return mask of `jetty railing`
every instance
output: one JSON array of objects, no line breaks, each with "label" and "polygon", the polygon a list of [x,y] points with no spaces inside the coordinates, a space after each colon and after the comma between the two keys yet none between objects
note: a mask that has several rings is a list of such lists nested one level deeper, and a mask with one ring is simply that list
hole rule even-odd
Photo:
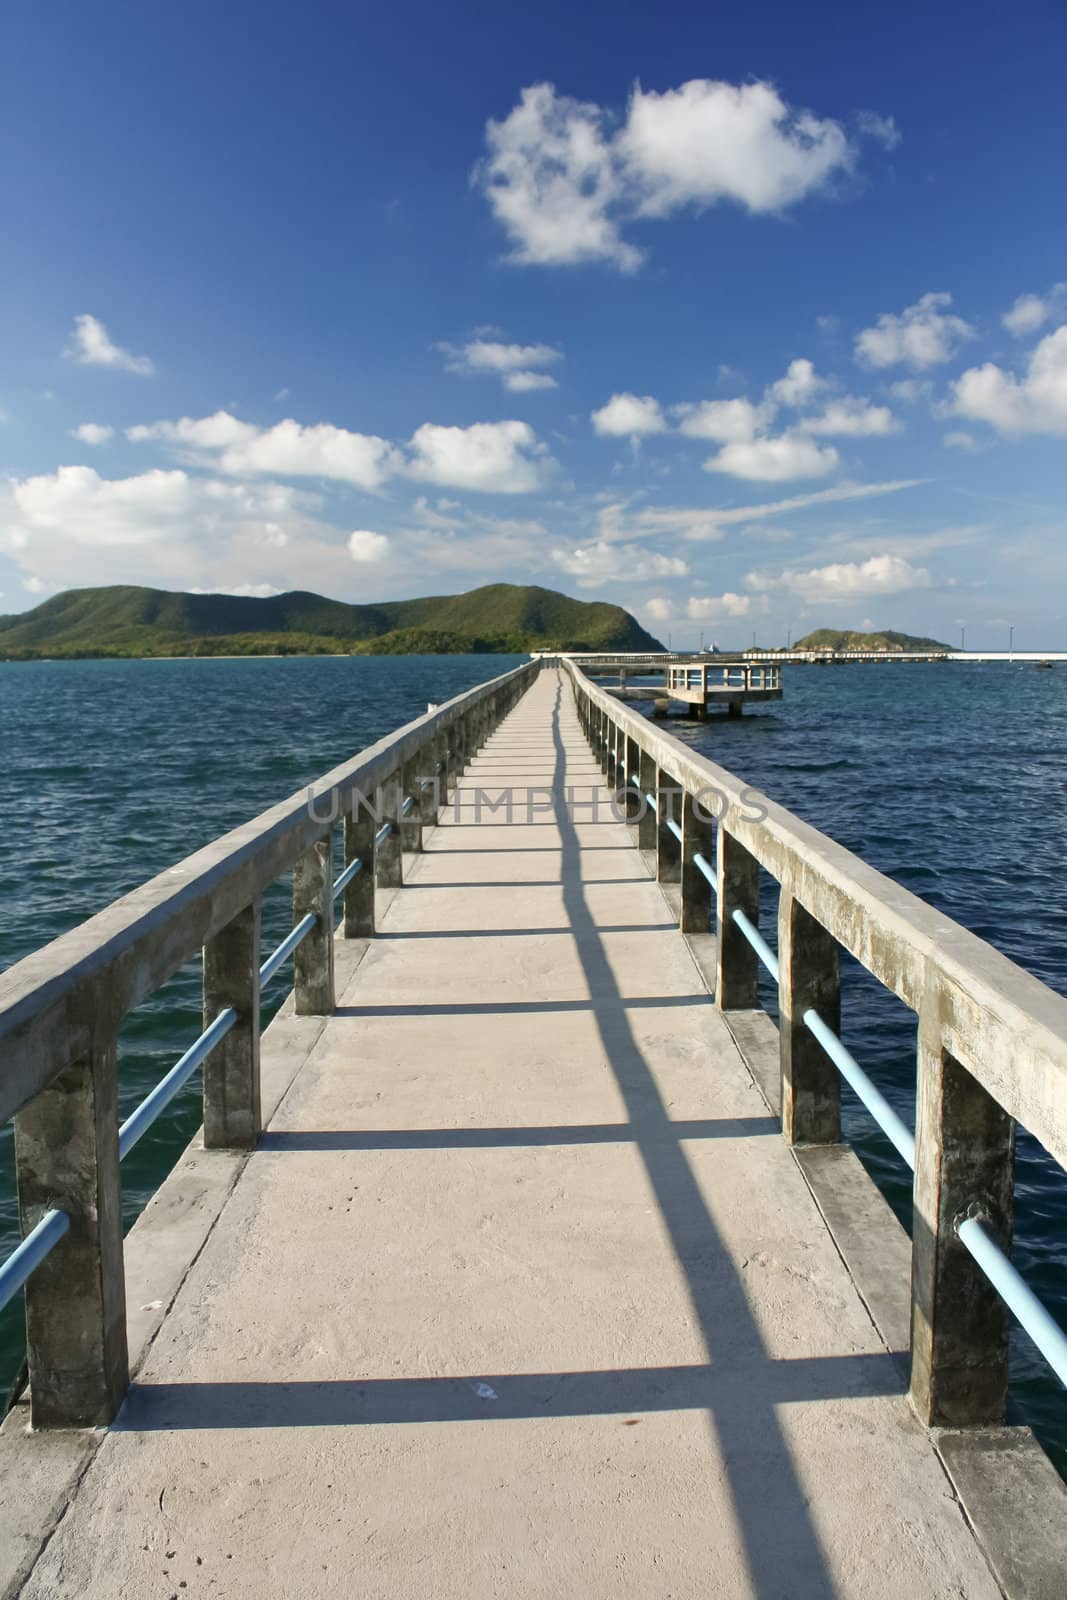
[{"label": "jetty railing", "polygon": [[[373,937],[376,890],[402,884],[404,850],[416,850],[469,760],[541,669],[532,661],[453,699],[384,738],[296,794],[175,865],[0,975],[0,1122],[15,1118],[15,1157],[22,1242],[0,1268],[0,1308],[24,1287],[32,1427],[86,1427],[112,1420],[129,1384],[122,1224],[120,1162],[198,1068],[203,1068],[204,1147],[248,1151],[260,1134],[260,994],[266,983],[291,959],[295,1013],[327,1016],[334,1008],[334,903],[339,900],[345,938]],[[117,1111],[117,1035],[124,1017],[202,950],[204,1031],[120,1128]],[[291,871],[293,931],[264,960],[260,950],[260,905],[265,890]],[[344,868],[334,877],[333,832],[343,818]]]},{"label": "jetty railing", "polygon": [[[624,814],[636,825],[638,847],[655,855],[658,879],[678,887],[682,931],[716,935],[715,1000],[725,1014],[758,1009],[757,978],[761,964],[777,984],[782,1130],[794,1145],[826,1145],[841,1141],[840,1077],[847,1079],[913,1172],[911,1311],[911,1396],[919,1415],[930,1425],[996,1424],[1004,1418],[1008,1377],[1008,1305],[1063,1382],[1067,1385],[1067,1337],[1011,1263],[1016,1121],[1022,1124],[1063,1168],[1067,1165],[1067,1001],[985,942],[814,828],[599,689],[574,661],[565,661],[582,727]],[[840,1040],[840,950],[847,951],[917,1015],[917,1084],[914,1134]],[[779,884],[776,954],[759,931],[761,869]]]}]

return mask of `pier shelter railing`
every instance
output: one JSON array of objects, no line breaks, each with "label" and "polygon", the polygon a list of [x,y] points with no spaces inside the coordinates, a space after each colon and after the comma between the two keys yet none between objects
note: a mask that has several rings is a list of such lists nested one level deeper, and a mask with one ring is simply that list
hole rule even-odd
[{"label": "pier shelter railing", "polygon": [[[1008,1375],[1008,1305],[1062,1381],[1067,1385],[1067,1337],[1011,1264],[1015,1126],[1022,1123],[1061,1167],[1067,1166],[1067,1001],[983,941],[836,843],[597,687],[575,661],[565,661],[581,724],[621,809],[636,826],[638,846],[655,854],[658,878],[678,888],[682,931],[716,934],[715,1000],[724,1013],[756,1009],[759,965],[777,981],[782,1130],[793,1145],[831,1144],[840,1140],[840,1077],[845,1076],[914,1173],[911,1297],[911,1395],[918,1413],[929,1425],[993,1424],[1004,1417]],[[913,1133],[840,1041],[839,951],[854,957],[917,1015],[917,1090]],[[778,883],[777,954],[759,932],[761,869]]]},{"label": "pier shelter railing", "polygon": [[[287,960],[292,960],[295,1011],[322,1016],[334,1009],[334,904],[340,902],[345,937],[374,935],[375,890],[401,884],[404,850],[415,850],[469,760],[541,669],[533,660],[448,702],[379,741],[293,796],[167,870],[0,975],[0,1121],[15,1119],[15,1151],[22,1243],[0,1268],[0,1307],[24,1286],[32,1426],[91,1427],[113,1419],[129,1383],[121,1201],[120,1161],[198,1067],[203,1069],[204,1144],[207,1148],[251,1149],[260,1133],[260,990]],[[204,1032],[120,1129],[117,1112],[117,1034],[124,1017],[202,950]],[[265,890],[291,871],[293,930],[264,960],[260,947],[260,905]],[[344,862],[335,877],[332,833],[343,818]]]}]

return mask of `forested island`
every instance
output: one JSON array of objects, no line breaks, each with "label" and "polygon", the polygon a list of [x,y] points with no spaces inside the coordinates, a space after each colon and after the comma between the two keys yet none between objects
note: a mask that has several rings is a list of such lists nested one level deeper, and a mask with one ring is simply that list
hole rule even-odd
[{"label": "forested island", "polygon": [[607,602],[581,601],[541,587],[494,584],[456,595],[354,605],[300,590],[267,597],[188,593],[129,586],[70,589],[27,612],[0,617],[0,660],[254,655],[523,653],[533,650],[656,650],[664,648],[625,609]]}]

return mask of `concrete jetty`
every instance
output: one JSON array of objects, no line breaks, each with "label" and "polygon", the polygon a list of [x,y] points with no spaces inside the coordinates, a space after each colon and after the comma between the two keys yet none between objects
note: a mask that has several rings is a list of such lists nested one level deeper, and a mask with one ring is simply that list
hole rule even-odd
[{"label": "concrete jetty", "polygon": [[[1059,1482],[1025,1429],[929,1429],[908,1396],[909,1242],[845,1147],[782,1139],[777,1033],[753,1001],[724,1011],[711,994],[723,952],[709,925],[678,932],[692,841],[672,874],[666,847],[650,857],[611,803],[589,711],[565,671],[546,664],[498,719],[484,718],[437,816],[397,825],[410,849],[379,887],[372,937],[340,929],[329,950],[334,996],[326,1016],[290,1001],[262,1038],[260,1131],[249,1149],[191,1147],[127,1239],[125,1268],[131,1385],[110,1428],[30,1432],[25,1400],[0,1431],[5,1591],[31,1600],[199,1595],[464,1600],[474,1596],[693,1597],[1050,1597],[1063,1547]],[[628,762],[620,735],[610,777]],[[309,960],[299,982],[324,982]]]}]

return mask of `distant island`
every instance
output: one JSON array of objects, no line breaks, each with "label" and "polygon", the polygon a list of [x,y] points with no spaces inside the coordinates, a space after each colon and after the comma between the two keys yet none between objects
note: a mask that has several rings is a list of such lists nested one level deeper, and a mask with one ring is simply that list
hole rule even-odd
[{"label": "distant island", "polygon": [[795,651],[813,650],[907,652],[952,651],[953,647],[933,639],[890,630],[866,633],[853,630],[837,630],[824,628],[815,630],[794,642],[790,648]]},{"label": "distant island", "polygon": [[664,647],[621,607],[603,602],[583,602],[541,587],[492,584],[458,595],[354,605],[299,590],[266,598],[178,592],[131,586],[70,589],[55,596],[28,612],[0,617],[0,660],[256,655],[525,653],[532,650],[660,650]]}]

